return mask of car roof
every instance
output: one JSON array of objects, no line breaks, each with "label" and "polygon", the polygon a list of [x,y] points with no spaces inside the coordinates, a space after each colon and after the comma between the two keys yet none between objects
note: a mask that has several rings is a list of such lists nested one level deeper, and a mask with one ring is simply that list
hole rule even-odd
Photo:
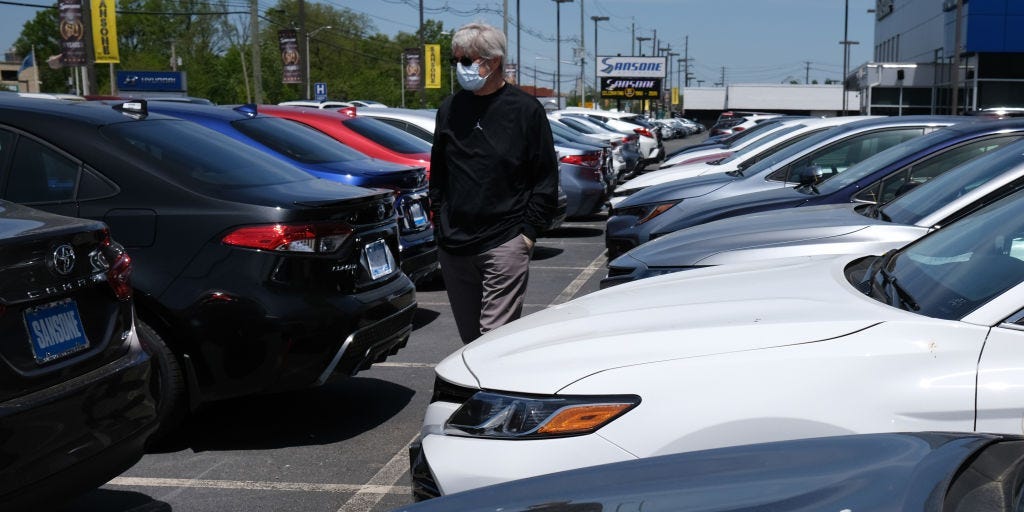
[{"label": "car roof", "polygon": [[294,100],[290,101],[279,102],[278,105],[290,106],[311,107],[321,109],[329,109],[355,106],[348,102],[329,100],[320,102],[308,100]]},{"label": "car roof", "polygon": [[436,119],[436,112],[432,112],[424,109],[414,109],[386,107],[369,107],[361,109],[357,107],[356,115],[363,115],[371,117],[391,117],[400,119],[403,118],[426,118],[432,121]]},{"label": "car roof", "polygon": [[[99,126],[123,122],[130,122],[139,118],[128,113],[123,113],[115,107],[133,100],[102,102],[69,100],[59,99],[46,99],[35,97],[21,97],[17,95],[0,94],[0,107],[16,108],[23,112],[32,112],[47,115],[55,115],[70,120]],[[152,113],[145,118],[162,119],[176,119],[175,117]]]}]

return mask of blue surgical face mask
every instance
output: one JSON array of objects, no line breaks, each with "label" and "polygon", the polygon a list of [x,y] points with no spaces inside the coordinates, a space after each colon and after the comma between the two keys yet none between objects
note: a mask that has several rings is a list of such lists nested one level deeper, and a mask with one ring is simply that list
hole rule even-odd
[{"label": "blue surgical face mask", "polygon": [[469,91],[476,91],[483,87],[486,81],[492,73],[489,73],[485,76],[479,76],[480,62],[475,62],[467,68],[461,62],[457,64],[457,70],[456,74],[459,83],[462,88]]}]

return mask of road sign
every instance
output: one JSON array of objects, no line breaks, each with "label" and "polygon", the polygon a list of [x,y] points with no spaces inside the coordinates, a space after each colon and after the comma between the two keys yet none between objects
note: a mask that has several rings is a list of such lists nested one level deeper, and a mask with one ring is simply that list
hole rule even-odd
[{"label": "road sign", "polygon": [[314,84],[314,91],[315,101],[321,102],[327,100],[327,84],[322,82],[318,82]]}]

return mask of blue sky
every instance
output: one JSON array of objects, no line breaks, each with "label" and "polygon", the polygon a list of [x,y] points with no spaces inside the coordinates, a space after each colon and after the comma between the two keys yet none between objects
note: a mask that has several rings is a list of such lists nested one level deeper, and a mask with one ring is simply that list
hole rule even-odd
[{"label": "blue sky", "polygon": [[[573,49],[581,32],[581,8],[582,4],[584,45],[591,56],[594,52],[594,24],[590,16],[607,16],[611,19],[598,23],[598,48],[600,55],[629,54],[634,50],[634,36],[658,38],[659,46],[669,46],[682,58],[688,41],[691,74],[705,86],[720,82],[724,73],[726,83],[779,83],[793,79],[803,82],[809,73],[810,80],[838,79],[842,75],[844,18],[848,20],[848,40],[860,42],[850,47],[850,69],[871,59],[874,16],[866,11],[874,6],[875,0],[849,0],[849,15],[845,17],[847,0],[577,0],[557,5],[553,0],[424,0],[425,18],[441,20],[448,29],[473,21],[484,21],[501,28],[503,3],[507,3],[512,19],[518,7],[523,19],[518,51],[523,67],[522,82],[532,84],[530,69],[536,67],[542,74],[555,71],[556,11],[560,5],[561,61],[572,61]],[[330,0],[324,3],[367,15],[378,33],[414,32],[419,20],[419,0]],[[6,51],[21,32],[22,24],[36,15],[36,8],[0,4],[0,46]],[[514,19],[509,21],[509,54],[514,62],[517,54]],[[562,64],[563,87],[568,87],[567,76],[580,72],[577,64]],[[262,10],[272,6],[274,0],[258,0]],[[650,54],[652,41],[643,41],[644,53]],[[43,4],[47,0],[22,0],[18,3]],[[587,76],[592,76],[592,56],[587,63]],[[228,0],[233,5],[245,5],[244,0]]]}]

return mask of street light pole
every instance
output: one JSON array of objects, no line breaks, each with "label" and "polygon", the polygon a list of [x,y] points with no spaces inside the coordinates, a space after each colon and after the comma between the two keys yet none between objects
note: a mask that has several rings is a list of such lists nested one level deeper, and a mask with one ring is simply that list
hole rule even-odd
[{"label": "street light pole", "polygon": [[643,56],[643,49],[642,45],[644,41],[647,41],[652,39],[651,37],[637,36],[636,35],[636,39],[638,42],[638,47],[640,55]]},{"label": "street light pole", "polygon": [[316,29],[312,31],[306,32],[306,79],[307,91],[306,98],[307,100],[312,99],[311,94],[311,84],[312,80],[310,74],[310,60],[311,62],[309,47],[310,49],[310,41],[313,35],[323,30],[330,29],[333,27],[328,25]]},{"label": "street light pole", "polygon": [[561,41],[560,36],[560,5],[563,3],[569,3],[574,0],[553,0],[556,4],[556,75],[555,79],[556,83],[556,99],[559,108],[562,108],[561,101],[561,90],[560,67],[561,62],[560,55],[560,45]]},{"label": "street light pole", "polygon": [[598,47],[598,22],[603,21],[609,21],[609,16],[591,16],[591,18],[594,22],[594,50],[595,54],[594,65],[594,84],[595,106],[597,105],[597,101],[600,97],[599,83],[597,74],[598,70],[598,58],[599,54]]}]

